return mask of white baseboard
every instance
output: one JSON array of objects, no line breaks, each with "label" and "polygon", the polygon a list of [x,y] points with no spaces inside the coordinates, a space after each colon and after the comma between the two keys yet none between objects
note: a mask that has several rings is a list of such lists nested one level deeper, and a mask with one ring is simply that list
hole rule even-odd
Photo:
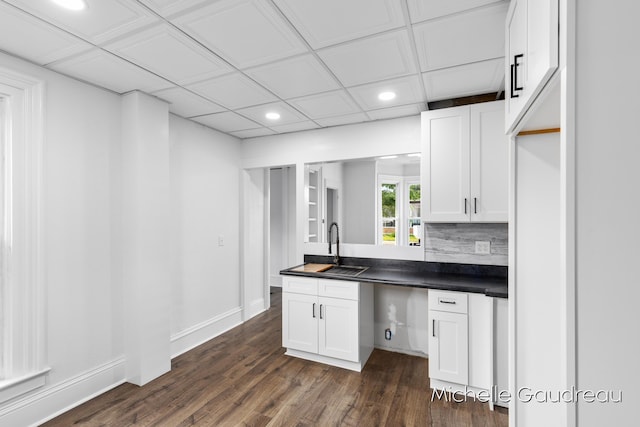
[{"label": "white baseboard", "polygon": [[242,311],[241,306],[233,309],[191,327],[172,336],[171,339],[171,357],[174,358],[216,337],[242,323]]},{"label": "white baseboard", "polygon": [[46,386],[36,392],[15,400],[0,409],[0,426],[34,426],[39,425],[103,393],[125,382],[125,361],[123,356],[81,374],[51,386]]},{"label": "white baseboard", "polygon": [[247,320],[265,311],[265,307],[264,298],[260,298],[252,301],[249,303],[247,317],[248,318],[244,320]]},{"label": "white baseboard", "polygon": [[270,286],[275,287],[282,287],[282,276],[278,275],[280,274],[270,275],[270,280],[269,282]]},{"label": "white baseboard", "polygon": [[428,355],[421,351],[408,349],[404,348],[400,348],[389,346],[381,345],[378,343],[374,344],[374,348],[382,350],[387,351],[415,356],[423,358],[428,358]]}]

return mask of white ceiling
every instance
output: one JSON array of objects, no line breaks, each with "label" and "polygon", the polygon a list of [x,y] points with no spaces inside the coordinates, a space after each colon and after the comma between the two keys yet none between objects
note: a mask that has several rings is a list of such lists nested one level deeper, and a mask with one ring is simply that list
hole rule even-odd
[{"label": "white ceiling", "polygon": [[[425,110],[428,102],[501,91],[504,84],[504,23],[509,0],[108,0],[86,0],[88,8],[78,13],[62,9],[49,0],[0,0],[0,49],[48,68],[119,93],[140,90],[167,101],[171,112],[241,138],[245,138],[413,115]],[[396,98],[385,102],[378,99],[380,91],[396,91]],[[282,116],[277,122],[266,119],[265,114],[273,110]]]}]

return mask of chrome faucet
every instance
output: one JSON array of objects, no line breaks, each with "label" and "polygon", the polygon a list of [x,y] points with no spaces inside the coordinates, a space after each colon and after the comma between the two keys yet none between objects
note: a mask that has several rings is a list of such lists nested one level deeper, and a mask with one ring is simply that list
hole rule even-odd
[{"label": "chrome faucet", "polygon": [[328,253],[332,255],[332,230],[335,225],[336,231],[336,253],[334,256],[334,263],[335,265],[339,265],[340,260],[339,251],[339,228],[337,223],[333,222],[330,226],[329,228],[328,235]]}]

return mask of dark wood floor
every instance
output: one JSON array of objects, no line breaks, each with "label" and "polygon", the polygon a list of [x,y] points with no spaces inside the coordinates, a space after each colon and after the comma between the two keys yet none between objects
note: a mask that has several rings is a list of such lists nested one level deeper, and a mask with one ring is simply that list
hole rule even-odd
[{"label": "dark wood floor", "polygon": [[174,359],[171,371],[142,387],[124,384],[48,422],[44,426],[127,426],[131,425],[154,426],[371,426],[508,426],[508,414],[503,410],[490,411],[487,404],[476,402],[455,403],[438,400],[431,402],[431,392],[429,388],[427,359],[379,350],[374,351],[361,374],[285,356],[281,343],[281,293],[274,289],[271,309],[226,333]]}]

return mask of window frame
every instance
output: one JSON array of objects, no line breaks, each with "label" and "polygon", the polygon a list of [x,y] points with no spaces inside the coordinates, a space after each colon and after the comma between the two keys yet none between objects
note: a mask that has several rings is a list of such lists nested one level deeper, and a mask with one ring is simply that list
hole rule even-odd
[{"label": "window frame", "polygon": [[41,267],[43,259],[42,226],[42,155],[43,139],[44,83],[40,80],[0,67],[0,95],[3,99],[3,136],[0,148],[2,166],[1,189],[0,244],[0,292],[3,296],[0,311],[2,361],[0,384],[0,404],[44,385],[49,368],[45,366],[45,306],[44,275]]},{"label": "window frame", "polygon": [[[383,245],[384,243],[382,234],[383,230],[382,203],[382,197],[381,186],[384,184],[396,184],[396,214],[395,218],[396,224],[396,235],[395,246],[399,246],[410,247],[409,228],[408,223],[410,218],[409,199],[409,185],[421,184],[420,176],[403,176],[383,174],[377,174],[376,185],[376,245]],[[422,239],[420,239],[420,247],[422,244]]]}]

